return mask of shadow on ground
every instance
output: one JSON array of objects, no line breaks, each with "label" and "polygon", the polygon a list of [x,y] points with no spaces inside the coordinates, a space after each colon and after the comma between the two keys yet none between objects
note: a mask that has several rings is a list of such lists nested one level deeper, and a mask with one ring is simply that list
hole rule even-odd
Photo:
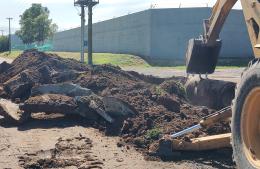
[{"label": "shadow on ground", "polygon": [[231,148],[226,148],[228,149],[223,149],[207,151],[197,152],[184,152],[176,153],[179,155],[169,158],[162,158],[163,161],[168,162],[173,162],[180,163],[190,161],[200,164],[206,165],[209,166],[216,168],[223,169],[231,169],[235,168],[235,164],[233,161],[232,157],[232,153],[233,153]]},{"label": "shadow on ground", "polygon": [[[10,122],[6,122],[5,120],[0,118],[0,126],[4,127],[5,128],[10,128],[17,127],[19,131],[25,131],[35,129],[39,129],[66,128],[70,127],[81,126],[86,128],[93,127],[102,130],[99,125],[87,120],[77,116],[55,116],[49,115],[48,117],[44,116],[43,115],[40,119],[38,118],[33,118],[31,119],[27,122],[18,126],[18,128],[16,124],[11,124]],[[184,162],[191,162],[195,164],[202,164],[210,167],[222,169],[231,169],[235,168],[235,164],[233,163],[232,156],[232,149],[222,149],[220,150],[211,151],[197,152],[186,152],[176,153],[179,155],[169,158],[163,158],[160,160],[167,162],[173,162],[179,164],[183,163]],[[148,157],[149,160],[154,160],[154,158],[152,158]]]},{"label": "shadow on ground", "polygon": [[54,115],[50,115],[46,116],[42,116],[41,118],[32,118],[26,122],[27,123],[16,125],[18,124],[8,122],[3,119],[0,119],[0,126],[7,128],[17,127],[19,131],[24,131],[34,129],[42,129],[61,128],[65,128],[77,126],[88,127],[94,127],[98,126],[94,123],[88,120],[82,118],[78,116],[66,116],[58,115],[52,116]]}]

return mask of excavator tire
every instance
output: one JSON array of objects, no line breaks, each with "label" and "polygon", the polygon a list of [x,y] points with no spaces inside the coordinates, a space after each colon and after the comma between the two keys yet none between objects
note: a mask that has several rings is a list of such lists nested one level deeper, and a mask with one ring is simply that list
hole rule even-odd
[{"label": "excavator tire", "polygon": [[250,65],[244,72],[242,76],[240,84],[237,87],[236,96],[233,102],[232,111],[233,112],[231,125],[232,133],[232,139],[233,153],[234,159],[239,169],[256,169],[260,168],[260,65],[259,60],[253,60]]}]

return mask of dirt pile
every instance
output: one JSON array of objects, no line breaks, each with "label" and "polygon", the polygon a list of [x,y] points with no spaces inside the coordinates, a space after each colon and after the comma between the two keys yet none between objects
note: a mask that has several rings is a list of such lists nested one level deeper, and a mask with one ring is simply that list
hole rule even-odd
[{"label": "dirt pile", "polygon": [[37,169],[54,168],[58,168],[75,167],[79,169],[102,169],[103,164],[101,160],[97,159],[91,153],[91,148],[93,147],[92,142],[91,140],[85,137],[79,136],[80,137],[66,139],[60,138],[56,144],[55,143],[55,148],[50,150],[44,151],[40,151],[35,153],[27,154],[23,155],[25,156],[20,156],[19,159],[20,166],[26,169]]},{"label": "dirt pile", "polygon": [[[107,65],[100,65],[91,67],[71,59],[63,59],[56,55],[48,54],[36,51],[27,51],[22,54],[11,64],[7,70],[0,74],[0,84],[3,89],[0,96],[21,103],[29,103],[34,105],[38,98],[42,103],[41,107],[45,108],[47,114],[49,108],[45,103],[42,96],[39,97],[35,96],[37,92],[32,93],[32,89],[36,87],[48,84],[67,83],[72,83],[78,85],[83,88],[90,89],[93,93],[99,97],[112,97],[117,98],[128,104],[134,114],[130,114],[120,115],[110,114],[115,120],[113,124],[108,123],[100,117],[95,123],[98,128],[109,135],[120,135],[126,143],[132,143],[146,152],[149,145],[157,141],[164,135],[173,133],[195,124],[203,117],[210,114],[214,111],[204,107],[198,107],[190,105],[186,100],[183,85],[185,78],[181,77],[174,77],[167,79],[158,78],[151,76],[141,75],[135,72],[127,72],[122,70],[118,67]],[[210,129],[198,131],[186,136],[189,138],[229,132],[228,124],[219,124]],[[70,105],[60,105],[61,110],[64,108],[68,110],[76,108],[73,100],[65,96],[55,96],[55,102],[51,105],[59,104],[60,98],[66,98]],[[54,96],[48,95],[49,98]]]}]

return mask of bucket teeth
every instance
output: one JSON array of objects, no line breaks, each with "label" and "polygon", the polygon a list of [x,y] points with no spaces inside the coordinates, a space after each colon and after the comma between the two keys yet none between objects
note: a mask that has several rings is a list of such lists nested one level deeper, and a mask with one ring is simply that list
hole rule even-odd
[{"label": "bucket teeth", "polygon": [[202,39],[190,39],[189,41],[188,48],[186,52],[186,72],[189,74],[210,74],[214,73],[216,66],[218,58],[221,48],[221,40],[216,41],[215,45],[213,46],[208,46],[204,43]]}]

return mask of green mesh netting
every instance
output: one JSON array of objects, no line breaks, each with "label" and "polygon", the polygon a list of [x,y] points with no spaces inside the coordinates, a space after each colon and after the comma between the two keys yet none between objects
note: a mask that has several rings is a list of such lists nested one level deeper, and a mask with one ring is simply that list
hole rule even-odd
[{"label": "green mesh netting", "polygon": [[21,45],[14,45],[12,46],[12,50],[23,50],[34,49],[38,49],[40,51],[52,51],[53,49],[53,45],[52,41],[48,41],[48,42],[43,43],[45,44],[40,45],[36,43],[31,44],[29,45],[25,44]]}]

